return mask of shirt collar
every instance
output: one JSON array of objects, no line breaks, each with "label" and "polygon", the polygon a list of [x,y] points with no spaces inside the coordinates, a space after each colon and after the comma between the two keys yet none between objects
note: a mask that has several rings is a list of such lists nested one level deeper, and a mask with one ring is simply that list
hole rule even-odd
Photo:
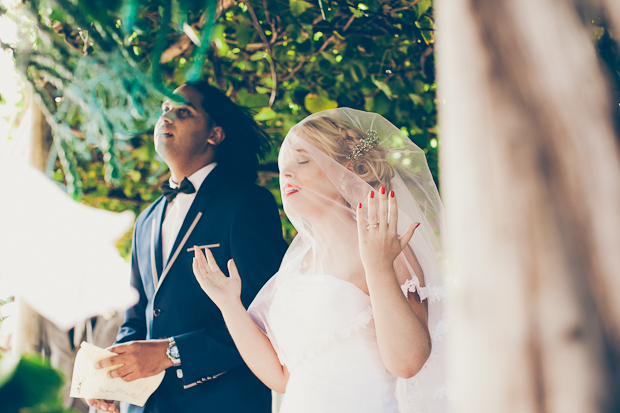
[{"label": "shirt collar", "polygon": [[[197,192],[205,179],[212,170],[217,166],[217,162],[212,162],[195,172],[187,178],[192,184]],[[171,188],[175,188],[179,186],[170,177],[169,182]]]}]

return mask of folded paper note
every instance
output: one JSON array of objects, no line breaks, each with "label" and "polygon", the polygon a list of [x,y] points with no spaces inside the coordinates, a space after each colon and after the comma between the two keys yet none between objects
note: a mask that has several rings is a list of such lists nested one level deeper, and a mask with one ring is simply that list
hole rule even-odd
[{"label": "folded paper note", "polygon": [[150,395],[157,389],[164,377],[165,371],[153,376],[126,382],[119,378],[109,378],[106,373],[119,367],[115,366],[101,369],[95,369],[95,363],[116,354],[83,341],[75,359],[70,396],[75,398],[116,400],[143,407]]}]

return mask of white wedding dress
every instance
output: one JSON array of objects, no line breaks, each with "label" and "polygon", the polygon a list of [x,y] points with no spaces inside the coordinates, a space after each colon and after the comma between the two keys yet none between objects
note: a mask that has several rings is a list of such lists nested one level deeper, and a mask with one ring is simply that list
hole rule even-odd
[{"label": "white wedding dress", "polygon": [[270,329],[280,361],[289,368],[290,376],[281,406],[280,413],[354,413],[398,413],[398,405],[395,395],[397,378],[386,369],[380,356],[373,322],[369,296],[353,284],[330,275],[314,275],[292,277],[279,288],[269,309]]}]

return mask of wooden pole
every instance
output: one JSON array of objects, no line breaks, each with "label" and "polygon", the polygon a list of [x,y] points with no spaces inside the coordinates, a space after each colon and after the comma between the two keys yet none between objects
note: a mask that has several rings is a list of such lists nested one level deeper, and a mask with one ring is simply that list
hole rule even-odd
[{"label": "wooden pole", "polygon": [[559,412],[620,412],[620,201],[620,157],[613,130],[606,88],[591,41],[576,11],[576,3],[557,0],[437,0],[438,83],[440,107],[442,187],[453,260],[451,266],[459,283],[451,313],[452,329],[449,338],[450,364],[459,393],[454,412]]}]

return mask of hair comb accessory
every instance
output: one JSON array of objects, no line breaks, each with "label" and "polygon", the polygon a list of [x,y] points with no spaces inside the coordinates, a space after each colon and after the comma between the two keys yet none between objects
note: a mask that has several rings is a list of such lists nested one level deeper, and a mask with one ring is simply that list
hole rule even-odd
[{"label": "hair comb accessory", "polygon": [[379,136],[375,130],[368,130],[365,134],[364,138],[361,139],[359,144],[356,145],[346,159],[352,161],[354,161],[362,157],[367,152],[379,143]]}]

